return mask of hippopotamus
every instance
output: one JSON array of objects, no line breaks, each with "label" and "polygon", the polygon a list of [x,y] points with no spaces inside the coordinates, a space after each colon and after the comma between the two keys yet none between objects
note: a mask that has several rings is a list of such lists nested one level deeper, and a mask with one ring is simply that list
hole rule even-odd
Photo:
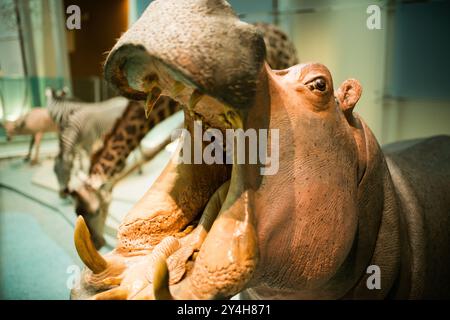
[{"label": "hippopotamus", "polygon": [[[239,20],[229,4],[222,0],[155,0],[146,10],[139,20],[122,36],[109,54],[105,66],[105,79],[128,98],[155,103],[160,95],[168,95],[184,106],[186,130],[193,131],[194,121],[201,120],[204,129],[279,129],[279,170],[273,175],[260,174],[264,163],[194,164],[177,161],[181,154],[177,152],[157,180],[127,215],[119,228],[117,248],[103,256],[95,250],[82,216],[78,218],[75,230],[75,245],[82,260],[86,265],[80,286],[72,290],[72,299],[225,299],[242,292],[246,297],[269,299],[410,299],[450,297],[450,137],[442,136],[393,145],[384,153],[373,133],[354,109],[363,91],[358,80],[348,79],[335,89],[330,71],[321,63],[305,63],[282,70],[272,70],[265,61],[265,46],[260,33],[252,26]],[[374,288],[368,285],[370,266],[376,266],[380,273],[380,286]]]}]

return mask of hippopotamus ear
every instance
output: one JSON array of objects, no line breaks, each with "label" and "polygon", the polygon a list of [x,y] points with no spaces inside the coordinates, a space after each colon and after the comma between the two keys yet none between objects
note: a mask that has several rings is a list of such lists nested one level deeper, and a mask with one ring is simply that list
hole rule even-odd
[{"label": "hippopotamus ear", "polygon": [[360,98],[362,92],[362,88],[358,80],[353,79],[349,79],[344,81],[336,93],[336,97],[339,103],[342,110],[346,116],[350,116],[352,112],[354,107]]}]

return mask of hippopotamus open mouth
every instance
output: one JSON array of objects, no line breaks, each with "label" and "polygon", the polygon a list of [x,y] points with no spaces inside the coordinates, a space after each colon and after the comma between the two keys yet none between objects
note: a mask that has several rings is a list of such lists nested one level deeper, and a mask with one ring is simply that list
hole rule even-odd
[{"label": "hippopotamus open mouth", "polygon": [[[248,208],[250,195],[246,192],[244,173],[240,167],[223,164],[169,164],[164,173],[144,198],[128,215],[119,231],[119,244],[112,258],[98,256],[88,238],[88,232],[81,218],[78,222],[75,237],[76,245],[82,259],[90,269],[82,290],[73,290],[72,297],[83,298],[112,287],[114,289],[97,294],[96,298],[127,297],[143,296],[163,298],[169,296],[165,288],[155,288],[156,284],[153,280],[175,284],[183,283],[183,276],[194,269],[190,264],[202,260],[202,256],[196,257],[200,248],[208,245],[204,240],[213,223],[217,233],[214,242],[223,241],[224,246],[229,246],[229,235],[233,233],[237,243],[231,246],[231,251],[216,252],[214,257],[209,254],[207,259],[219,259],[226,254],[238,263],[227,263],[229,271],[220,275],[229,287],[227,272],[239,273],[246,280],[236,284],[240,289],[250,276],[257,259],[256,242],[251,213]],[[248,109],[254,102],[258,78],[264,65],[265,47],[263,38],[254,26],[239,21],[230,6],[224,1],[178,1],[154,1],[132,28],[124,34],[110,53],[105,66],[105,78],[125,96],[133,99],[146,101],[147,112],[151,112],[152,107],[161,95],[169,96],[185,107],[185,127],[192,130],[193,120],[201,120],[204,128],[216,128],[221,130],[245,128]],[[153,290],[124,289],[127,276],[123,274],[125,269],[135,269],[144,261],[146,271],[143,277],[153,284]],[[226,297],[218,292],[190,293],[183,289],[186,294],[177,295],[184,298]],[[165,271],[156,261],[160,257],[168,258],[167,264],[170,272],[170,280],[154,275]],[[209,281],[206,274],[215,270],[198,270],[205,275],[203,281]],[[215,220],[220,211],[222,219]],[[120,282],[119,290],[113,286]],[[175,295],[178,290],[171,288]],[[197,224],[197,228],[189,233]]]},{"label": "hippopotamus open mouth", "polygon": [[[119,229],[117,249],[103,257],[96,252],[83,219],[79,217],[75,233],[75,243],[81,258],[89,269],[84,272],[81,288],[72,290],[72,298],[123,299],[167,298],[196,299],[228,298],[246,288],[260,286],[258,293],[263,296],[271,288],[289,293],[315,290],[332,279],[331,287],[340,289],[332,295],[340,296],[359,280],[361,271],[375,244],[376,234],[368,238],[358,236],[357,209],[364,205],[377,208],[383,205],[370,202],[359,203],[358,185],[371,178],[367,160],[376,143],[366,146],[370,133],[351,112],[361,93],[361,88],[355,80],[347,80],[335,96],[331,76],[327,68],[319,64],[302,65],[275,72],[265,63],[264,40],[255,27],[240,21],[226,2],[219,0],[156,0],[150,5],[139,20],[120,39],[109,55],[105,67],[105,79],[130,99],[145,100],[148,113],[161,94],[169,96],[184,106],[186,128],[193,132],[194,120],[201,120],[204,128],[227,129],[280,129],[280,174],[265,177],[260,174],[261,164],[191,164],[171,162],[151,188],[128,214]],[[356,244],[355,239],[370,250],[357,256],[358,264],[349,266],[349,254]],[[379,225],[380,217],[372,219],[374,227]],[[315,152],[319,145],[323,152]]]}]

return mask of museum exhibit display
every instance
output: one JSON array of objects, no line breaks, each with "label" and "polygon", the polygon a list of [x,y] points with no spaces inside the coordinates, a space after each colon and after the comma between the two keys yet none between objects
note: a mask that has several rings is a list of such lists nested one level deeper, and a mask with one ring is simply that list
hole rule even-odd
[{"label": "museum exhibit display", "polygon": [[[450,29],[450,1],[325,1],[126,0],[102,1],[2,0],[0,15],[5,18],[0,36],[0,99],[1,104],[0,149],[0,299],[5,300],[51,299],[74,300],[394,300],[450,299],[450,82],[446,76],[450,62],[443,58],[449,44],[441,39]],[[271,314],[269,303],[261,313]]]}]

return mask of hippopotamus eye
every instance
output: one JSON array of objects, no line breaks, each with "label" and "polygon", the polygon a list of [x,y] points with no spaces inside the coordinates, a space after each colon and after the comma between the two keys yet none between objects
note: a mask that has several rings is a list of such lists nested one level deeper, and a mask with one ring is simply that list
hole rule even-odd
[{"label": "hippopotamus eye", "polygon": [[322,92],[326,91],[327,87],[327,83],[325,79],[322,77],[318,77],[306,83],[307,88],[311,90],[312,91],[317,90],[321,92]]},{"label": "hippopotamus eye", "polygon": [[314,85],[315,89],[318,89],[320,91],[325,91],[326,87],[326,82],[323,78],[319,78],[314,81]]}]

